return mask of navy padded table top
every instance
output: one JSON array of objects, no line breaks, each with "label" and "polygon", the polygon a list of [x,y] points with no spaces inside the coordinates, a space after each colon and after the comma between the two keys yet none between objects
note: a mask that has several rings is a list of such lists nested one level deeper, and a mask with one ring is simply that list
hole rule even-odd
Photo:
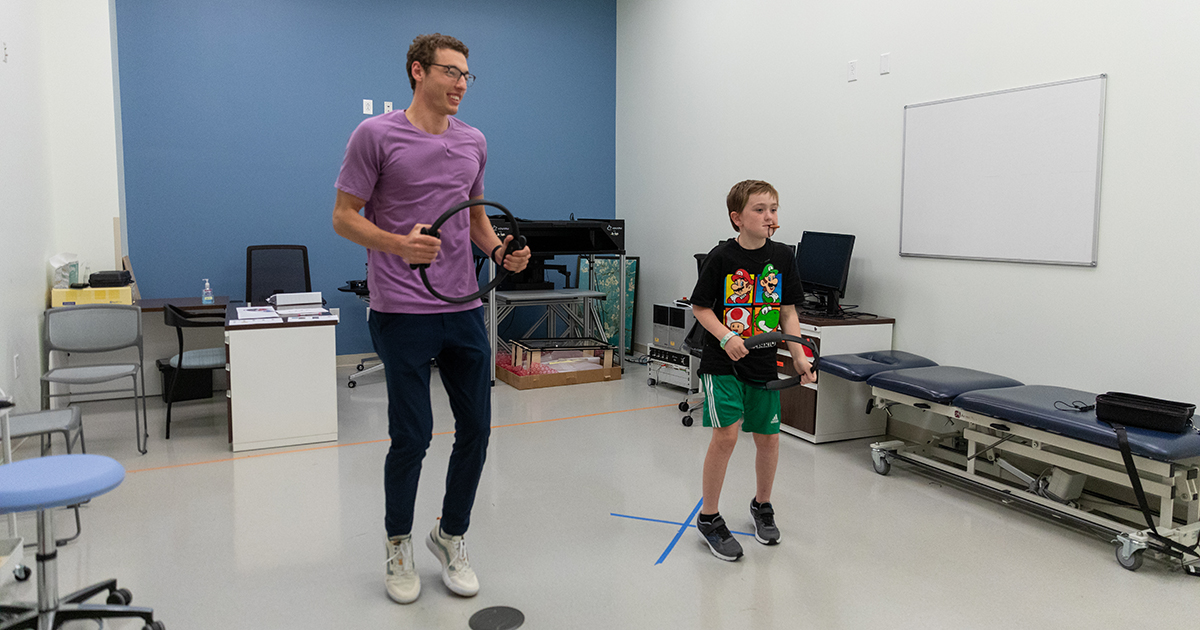
[{"label": "navy padded table top", "polygon": [[1006,377],[970,369],[950,366],[931,366],[880,372],[867,379],[867,383],[872,386],[942,404],[950,404],[961,394],[976,390],[1020,386],[1024,383]]},{"label": "navy padded table top", "polygon": [[[966,410],[1040,429],[1114,449],[1118,448],[1116,435],[1111,426],[1098,420],[1094,410],[1085,412],[1063,411],[1055,408],[1055,401],[1061,401],[1069,405],[1075,401],[1081,401],[1088,405],[1095,405],[1096,394],[1072,389],[1050,386],[1027,386],[971,391],[957,397],[953,405]],[[1127,431],[1131,453],[1159,461],[1171,462],[1200,456],[1200,435],[1192,427],[1183,435],[1129,427]]]},{"label": "navy padded table top", "polygon": [[72,505],[105,493],[120,485],[125,475],[125,468],[115,460],[106,456],[86,454],[67,454],[32,458],[0,466],[0,514],[42,510],[48,508]]},{"label": "navy padded table top", "polygon": [[837,376],[850,381],[861,382],[880,372],[899,369],[934,366],[936,363],[924,357],[902,351],[887,350],[848,354],[841,354],[821,357],[819,364],[819,371]]}]

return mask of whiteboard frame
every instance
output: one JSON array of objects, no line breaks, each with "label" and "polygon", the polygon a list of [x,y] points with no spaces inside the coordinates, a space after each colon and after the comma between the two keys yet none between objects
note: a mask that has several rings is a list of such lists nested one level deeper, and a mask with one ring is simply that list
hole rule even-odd
[{"label": "whiteboard frame", "polygon": [[[906,105],[902,138],[901,205],[900,216],[899,255],[905,257],[1006,262],[1053,265],[1096,267],[1098,263],[1099,221],[1101,197],[1102,171],[1107,83],[1107,72],[1096,75],[971,95],[921,103]],[[1041,260],[1021,258],[1010,258],[905,252],[903,239],[904,229],[904,201],[905,161],[908,148],[908,109],[930,106],[954,102],[1083,82],[1093,80],[1100,80],[1099,113],[1099,121],[1097,133],[1096,170],[1092,224],[1092,244],[1090,261]]]}]

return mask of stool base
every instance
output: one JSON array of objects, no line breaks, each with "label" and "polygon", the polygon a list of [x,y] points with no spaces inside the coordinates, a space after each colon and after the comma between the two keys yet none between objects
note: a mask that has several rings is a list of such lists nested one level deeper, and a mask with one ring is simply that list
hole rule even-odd
[{"label": "stool base", "polygon": [[111,593],[117,590],[117,580],[111,579],[89,586],[62,597],[57,608],[39,613],[37,604],[0,605],[0,614],[13,617],[0,624],[0,630],[28,629],[33,630],[47,630],[61,626],[65,622],[77,619],[127,618],[141,617],[149,627],[154,623],[153,610],[149,608],[118,605],[86,604],[87,600],[107,591]]},{"label": "stool base", "polygon": [[[57,583],[56,546],[53,534],[53,508],[38,511],[38,550],[37,559],[38,581],[38,603],[0,605],[0,614],[4,620],[0,622],[0,630],[52,630],[71,620],[80,619],[102,619],[140,617],[146,622],[144,628],[152,630],[164,630],[164,624],[154,621],[152,609],[125,605],[132,599],[128,590],[118,588],[116,579],[111,579],[93,584],[61,597],[57,596]],[[83,602],[108,591],[110,602],[115,601],[121,604],[87,604]]]}]

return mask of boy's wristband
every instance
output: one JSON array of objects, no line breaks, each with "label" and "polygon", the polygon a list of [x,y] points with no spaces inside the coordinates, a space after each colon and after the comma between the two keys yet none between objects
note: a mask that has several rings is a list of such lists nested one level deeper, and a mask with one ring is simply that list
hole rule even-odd
[{"label": "boy's wristband", "polygon": [[720,344],[720,348],[724,349],[729,340],[736,336],[738,334],[732,330],[721,339]]}]

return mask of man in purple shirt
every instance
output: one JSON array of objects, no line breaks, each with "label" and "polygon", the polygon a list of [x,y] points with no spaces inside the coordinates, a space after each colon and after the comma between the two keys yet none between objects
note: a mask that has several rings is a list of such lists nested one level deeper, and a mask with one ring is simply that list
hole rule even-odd
[{"label": "man in purple shirt", "polygon": [[478,592],[478,580],[469,563],[464,540],[490,434],[491,351],[480,300],[458,305],[441,301],[428,293],[412,264],[430,264],[427,274],[431,284],[443,295],[467,295],[478,289],[472,257],[472,242],[511,272],[523,270],[530,257],[528,248],[506,255],[508,236],[502,248],[482,205],[456,214],[440,227],[440,239],[419,233],[447,209],[465,200],[482,198],[487,145],[482,133],[453,117],[473,77],[468,71],[466,46],[453,37],[437,34],[417,36],[407,54],[407,69],[414,96],[409,108],[366,119],[351,135],[338,179],[333,221],[336,233],[368,249],[368,285],[371,291],[369,325],[375,350],[384,364],[387,384],[390,447],[385,464],[387,591],[392,599],[404,605],[418,599],[421,584],[413,562],[412,524],[421,463],[433,434],[429,384],[431,359],[436,359],[455,419],[455,433],[440,521],[425,542],[442,564],[442,581],[457,595],[472,596]]}]

